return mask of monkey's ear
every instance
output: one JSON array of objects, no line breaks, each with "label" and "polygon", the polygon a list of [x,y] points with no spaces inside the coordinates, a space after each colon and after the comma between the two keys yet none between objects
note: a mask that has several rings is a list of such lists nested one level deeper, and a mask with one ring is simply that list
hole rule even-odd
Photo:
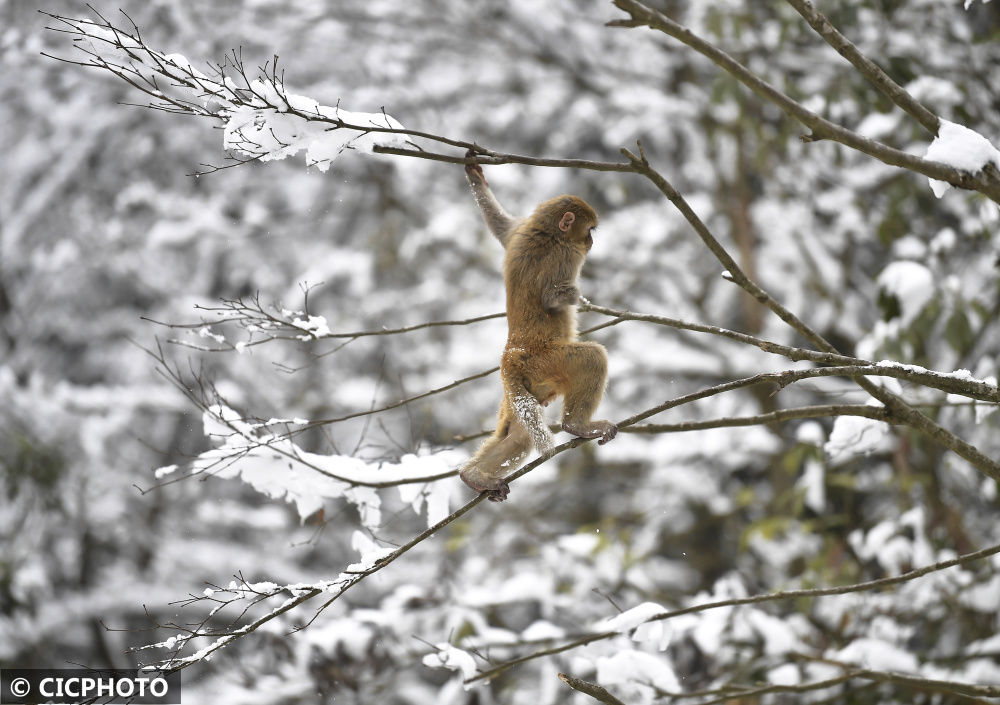
[{"label": "monkey's ear", "polygon": [[572,211],[568,211],[563,214],[561,219],[558,224],[559,229],[564,233],[569,231],[571,227],[575,220],[575,215]]}]

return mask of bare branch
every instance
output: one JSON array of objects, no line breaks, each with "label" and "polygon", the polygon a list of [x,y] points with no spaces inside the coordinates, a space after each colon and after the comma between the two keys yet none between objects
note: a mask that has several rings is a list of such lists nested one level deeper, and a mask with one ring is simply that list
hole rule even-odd
[{"label": "bare branch", "polygon": [[1000,179],[994,177],[992,171],[987,169],[974,174],[937,162],[929,161],[862,136],[830,121],[809,110],[756,75],[731,56],[693,33],[688,29],[661,13],[636,0],[613,0],[615,5],[630,15],[632,19],[609,22],[609,26],[618,27],[646,26],[669,35],[705,56],[761,97],[775,104],[786,113],[810,129],[811,133],[805,140],[831,139],[893,166],[897,166],[964,189],[979,191],[1000,204]]},{"label": "bare branch", "polygon": [[391,329],[387,328],[341,333],[333,333],[317,336],[317,339],[328,339],[349,338],[353,339],[372,336],[383,336],[402,334],[428,328],[443,327],[463,326],[484,321],[507,317],[505,312],[499,312],[458,320],[450,320],[432,321]]},{"label": "bare branch", "polygon": [[500,370],[498,366],[489,369],[452,382],[446,385],[383,406],[376,409],[360,412],[356,412],[339,417],[313,420],[303,428],[310,428],[337,423],[351,419],[380,413],[401,407],[412,402],[448,391],[468,382],[488,376]]},{"label": "bare branch", "polygon": [[456,164],[485,164],[489,165],[518,164],[542,167],[551,167],[610,172],[632,172],[633,170],[629,164],[624,162],[606,162],[589,160],[544,158],[510,154],[477,148],[481,152],[488,156],[465,157],[434,153],[421,150],[413,150],[400,148],[376,146],[373,151],[382,154],[412,157]]},{"label": "bare branch", "polygon": [[697,421],[682,422],[674,424],[649,424],[622,429],[623,432],[649,434],[683,432],[729,427],[739,427],[759,425],[803,418],[812,418],[834,416],[857,416],[883,421],[890,420],[885,408],[861,405],[820,405],[781,410],[747,417],[730,417]]},{"label": "bare branch", "polygon": [[881,92],[900,108],[912,116],[932,135],[937,136],[940,119],[891,78],[876,64],[861,53],[859,49],[836,28],[809,0],[787,0],[818,34],[850,63]]},{"label": "bare branch", "polygon": [[[256,296],[251,298],[223,299],[220,306],[195,306],[197,310],[219,316],[213,320],[206,318],[194,323],[170,323],[146,317],[141,318],[157,325],[172,329],[187,330],[196,330],[211,326],[235,323],[252,334],[267,334],[266,340],[294,340],[357,339],[365,337],[398,335],[428,328],[462,326],[505,317],[506,313],[500,312],[468,318],[425,322],[408,326],[346,332],[317,332],[316,327],[307,327],[306,322],[296,317],[308,315],[303,312],[282,311],[270,312]],[[265,340],[247,341],[245,345],[259,344]],[[226,350],[235,348],[231,345]]]},{"label": "bare branch", "polygon": [[807,360],[823,364],[844,365],[860,365],[871,364],[862,359],[833,353],[819,352],[812,350],[784,345],[728,329],[655,315],[630,312],[604,307],[587,302],[579,305],[579,310],[585,312],[590,311],[626,320],[648,322],[683,330],[712,334],[754,346],[766,352],[781,355],[794,361]]},{"label": "bare branch", "polygon": [[580,679],[574,677],[564,673],[558,673],[558,678],[572,688],[577,691],[589,696],[606,705],[626,705],[622,701],[615,697],[600,685]]},{"label": "bare branch", "polygon": [[[903,363],[885,362],[876,363],[831,352],[823,352],[783,345],[732,330],[655,315],[636,313],[594,305],[588,301],[579,305],[579,311],[600,313],[621,320],[648,322],[683,330],[708,333],[751,345],[769,353],[781,355],[794,361],[806,360],[835,367],[817,369],[788,381],[816,376],[881,376],[895,378],[930,387],[949,393],[989,402],[1000,403],[1000,388],[987,382],[956,374],[933,371],[917,366]],[[789,371],[781,375],[799,375],[804,371]]]},{"label": "bare branch", "polygon": [[774,693],[801,693],[833,687],[846,683],[858,676],[861,671],[853,670],[843,675],[821,681],[816,681],[795,685],[784,685],[772,684],[751,688],[725,688],[715,691],[709,691],[696,694],[690,693],[673,693],[665,694],[665,697],[678,698],[701,697],[710,693],[718,697],[699,701],[698,705],[720,705],[737,701],[748,701],[756,699],[763,695]]},{"label": "bare branch", "polygon": [[848,670],[852,676],[877,681],[897,684],[928,691],[962,695],[968,697],[1000,697],[1000,686],[994,685],[981,685],[962,682],[923,678],[900,673],[858,668],[852,664],[830,659],[799,654],[798,657],[811,661],[833,665]]},{"label": "bare branch", "polygon": [[773,311],[779,318],[821,350],[833,353],[838,353],[826,341],[790,311],[776,301],[766,292],[746,275],[725,248],[711,232],[682,196],[664,176],[652,168],[644,156],[637,156],[627,149],[622,149],[622,153],[629,159],[637,172],[647,177],[681,213],[698,235],[706,246],[726,269],[727,277],[746,291],[761,304]]}]

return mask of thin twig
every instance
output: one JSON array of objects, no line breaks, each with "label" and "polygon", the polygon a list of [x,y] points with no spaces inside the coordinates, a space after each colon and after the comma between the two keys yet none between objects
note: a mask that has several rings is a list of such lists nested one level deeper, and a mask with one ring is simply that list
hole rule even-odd
[{"label": "thin twig", "polygon": [[[821,681],[814,681],[797,685],[790,685],[770,684],[753,688],[738,689],[740,688],[725,689],[722,694],[710,699],[699,701],[698,705],[719,705],[736,701],[749,701],[758,699],[760,696],[773,693],[801,693],[833,687],[844,684],[859,675],[861,671],[851,671],[840,676]],[[671,693],[665,697],[678,698],[691,696],[681,693]]]},{"label": "thin twig", "polygon": [[685,432],[719,428],[754,426],[785,421],[793,419],[838,416],[857,416],[886,422],[890,417],[884,408],[864,405],[817,405],[790,409],[786,409],[745,417],[728,417],[696,421],[690,421],[671,424],[649,424],[627,427],[621,430],[628,433],[651,434]]},{"label": "thin twig", "polygon": [[823,364],[844,365],[860,365],[871,364],[867,361],[859,358],[833,353],[818,352],[804,348],[788,346],[720,327],[685,321],[657,315],[637,313],[604,307],[589,302],[580,304],[579,310],[583,312],[594,312],[627,320],[653,323],[683,330],[712,334],[757,347],[765,352],[781,355],[794,361],[806,360]]},{"label": "thin twig", "polygon": [[832,665],[845,669],[849,669],[854,676],[881,682],[893,683],[930,691],[962,695],[968,697],[1000,697],[1000,686],[972,684],[964,682],[935,679],[930,679],[894,672],[889,672],[870,669],[858,668],[853,664],[826,658],[797,654],[798,657],[810,661]]},{"label": "thin twig", "polygon": [[564,673],[558,673],[558,678],[572,688],[577,691],[589,696],[606,705],[626,705],[622,701],[611,694],[603,687],[597,684],[577,678]]}]

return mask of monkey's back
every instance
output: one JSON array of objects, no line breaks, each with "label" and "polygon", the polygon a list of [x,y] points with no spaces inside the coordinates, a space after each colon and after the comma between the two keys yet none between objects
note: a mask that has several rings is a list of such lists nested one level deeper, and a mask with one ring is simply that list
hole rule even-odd
[{"label": "monkey's back", "polygon": [[586,254],[557,235],[522,225],[513,234],[507,248],[504,264],[508,326],[508,347],[522,348],[529,352],[576,339],[576,307],[571,304],[547,311],[543,304],[543,295],[546,289],[563,282],[575,283]]}]

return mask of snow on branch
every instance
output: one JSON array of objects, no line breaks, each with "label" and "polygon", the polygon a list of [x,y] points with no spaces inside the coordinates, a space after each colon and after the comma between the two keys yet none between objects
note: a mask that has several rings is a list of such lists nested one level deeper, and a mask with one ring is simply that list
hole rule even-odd
[{"label": "snow on branch", "polygon": [[[613,0],[614,5],[628,14],[628,18],[610,21],[607,26],[626,28],[646,27],[670,36],[703,55],[759,96],[775,105],[811,131],[800,138],[805,142],[831,140],[873,157],[887,164],[900,167],[961,188],[978,191],[1000,204],[1000,171],[993,168],[982,169],[983,163],[974,168],[964,167],[947,160],[943,162],[931,157],[922,158],[868,138],[822,117],[771,84],[742,64],[734,57],[661,12],[638,0]],[[875,65],[869,61],[870,66],[862,73],[890,94],[893,100],[913,110],[917,104],[912,97],[904,96],[905,91],[873,72]],[[921,115],[923,125],[932,128],[934,116],[925,110]],[[823,23],[832,31],[833,27],[823,18]],[[806,3],[792,2],[805,9]],[[836,41],[827,31],[826,38]],[[860,63],[860,55],[853,56]]]},{"label": "snow on branch", "polygon": [[[651,166],[639,143],[637,155],[626,149],[621,150],[636,171],[646,176],[681,213],[724,268],[731,280],[823,352],[838,353],[830,342],[770,295],[747,275],[674,186],[659,172]],[[962,457],[987,476],[1000,482],[1000,463],[914,408],[897,395],[862,376],[856,378],[856,383],[872,397],[882,403],[895,419],[912,427]],[[620,7],[626,5],[644,7],[635,0],[613,0]],[[667,27],[675,29],[677,24],[657,13],[653,13],[656,17],[660,17]],[[612,23],[616,26],[635,26],[635,22],[627,22]],[[1000,201],[1000,190],[994,200]],[[712,53],[719,51],[711,46]]]},{"label": "snow on branch", "polygon": [[[262,626],[321,594],[332,594],[324,607],[338,599],[349,589],[380,568],[382,562],[399,549],[382,546],[361,531],[355,531],[351,542],[352,548],[360,553],[360,560],[350,565],[335,579],[282,585],[267,581],[250,583],[240,574],[225,587],[212,585],[199,594],[177,603],[186,606],[206,602],[212,605],[201,622],[192,628],[173,622],[156,626],[178,632],[165,640],[134,649],[140,651],[155,649],[169,650],[172,654],[154,663],[156,667],[173,671],[210,658],[212,654]],[[232,606],[238,613],[222,628],[208,626],[210,622],[221,618],[221,613]],[[239,621],[261,606],[268,606],[263,613],[238,627]],[[193,653],[181,657],[183,651],[205,639],[210,639],[209,643]],[[274,605],[276,599],[284,597],[281,601]]]},{"label": "snow on branch", "polygon": [[[118,27],[96,12],[97,20],[79,19],[43,12],[59,25],[48,29],[69,35],[86,58],[78,61],[42,53],[47,57],[76,65],[108,71],[152,99],[147,108],[217,119],[224,124],[224,145],[235,157],[234,167],[247,162],[279,160],[304,151],[307,162],[326,172],[333,160],[345,150],[400,156],[458,164],[512,164],[619,172],[634,172],[629,163],[528,156],[498,152],[469,141],[406,128],[383,110],[371,113],[348,111],[339,105],[326,106],[311,98],[287,92],[276,56],[259,68],[256,76],[249,75],[240,50],[232,50],[221,63],[209,65],[208,74],[196,69],[184,55],[157,51],[146,44],[137,25],[123,12],[129,28]],[[463,154],[448,154],[430,151],[413,143],[410,138],[458,148]],[[225,168],[209,166],[209,172]],[[475,156],[465,156],[471,150]]]},{"label": "snow on branch", "polygon": [[[318,424],[305,419],[270,419],[258,421],[246,418],[230,407],[216,389],[199,376],[189,379],[167,361],[162,351],[147,351],[158,363],[157,372],[189,398],[202,412],[204,433],[216,446],[201,453],[188,464],[188,476],[205,474],[220,478],[239,479],[268,497],[285,500],[295,505],[300,518],[304,520],[321,509],[327,499],[343,499],[357,508],[362,526],[372,532],[381,525],[381,490],[396,488],[402,501],[419,514],[425,510],[429,527],[448,514],[451,489],[446,480],[454,477],[459,458],[455,451],[445,450],[425,455],[408,454],[393,462],[371,462],[349,456],[320,454],[305,450],[292,440],[293,434]],[[159,480],[178,472],[178,465],[169,465],[156,470],[155,476]]]},{"label": "snow on branch", "polygon": [[[203,595],[194,595],[186,604],[209,602],[212,606],[199,626],[193,627],[170,623],[157,626],[175,630],[179,634],[145,648],[173,649],[173,653],[157,665],[175,671],[211,657],[213,653],[322,595],[327,597],[301,629],[352,588],[389,565],[473,509],[486,498],[484,492],[449,514],[444,489],[435,508],[429,504],[436,499],[414,491],[413,481],[426,482],[445,478],[412,471],[405,459],[388,473],[405,472],[410,481],[394,477],[383,485],[397,485],[402,499],[419,512],[427,501],[428,528],[396,548],[385,547],[362,531],[356,531],[351,546],[360,553],[360,560],[346,567],[335,579],[292,585],[234,582],[227,588],[211,587]],[[299,419],[253,422],[241,417],[221,402],[209,405],[192,390],[202,384],[201,379],[185,385],[177,370],[167,365],[160,353],[152,353],[161,363],[160,372],[174,381],[205,413],[206,431],[232,452],[207,451],[196,460],[206,472],[245,474],[235,466],[250,462],[249,483],[264,482],[261,490],[296,502],[298,491],[322,494],[331,488],[350,501],[352,492],[361,491],[361,498],[370,498],[382,483],[374,482],[363,473],[382,473],[373,467],[349,466],[353,459],[330,456],[312,456],[291,444],[286,433],[274,433],[272,426],[299,424]],[[645,604],[624,616],[560,646],[527,655],[470,676],[468,659],[439,645],[436,654],[424,663],[461,672],[464,686],[485,682],[489,677],[525,661],[571,649],[628,632],[638,641],[666,647],[673,633],[664,620],[709,610],[798,597],[815,597],[882,588],[1000,552],[998,545],[897,576],[848,586],[767,593],[755,596],[726,596],[723,600],[697,601],[679,610],[668,611],[655,604]],[[618,422],[623,429],[667,409],[757,382],[758,377],[727,383],[678,398]],[[574,437],[533,460],[507,478],[511,483],[559,454],[589,441]],[[311,466],[319,475],[303,481],[309,487],[290,485],[279,477],[291,460]],[[622,663],[604,662],[604,675],[613,680],[614,675],[637,666],[634,654]],[[230,604],[240,611],[228,626],[208,626]],[[367,514],[361,506],[362,516],[374,521],[380,507],[375,504]],[[438,463],[438,456],[429,456],[427,463]],[[253,466],[261,462],[260,477]],[[444,488],[447,483],[437,482],[434,487]],[[177,470],[172,467],[163,470],[168,474]]]},{"label": "snow on branch", "polygon": [[219,445],[202,453],[190,463],[190,473],[195,474],[209,473],[216,477],[240,479],[264,495],[294,503],[302,520],[322,509],[325,500],[342,498],[357,508],[363,526],[371,530],[377,529],[381,523],[381,500],[377,489],[397,486],[403,499],[419,513],[426,498],[429,526],[448,514],[450,487],[439,480],[453,477],[458,458],[454,453],[446,451],[425,456],[405,455],[397,462],[371,463],[354,457],[313,453],[300,448],[280,429],[288,424],[305,425],[305,421],[274,419],[257,423],[249,422],[232,409],[222,404],[212,404],[203,413],[205,434]]},{"label": "snow on branch", "polygon": [[[211,346],[182,339],[170,339],[171,343],[207,352],[242,352],[249,348],[278,340],[306,342],[329,340],[345,341],[335,349],[364,337],[399,335],[429,328],[465,326],[484,321],[506,317],[504,311],[460,320],[427,321],[413,325],[341,332],[331,330],[325,316],[308,312],[308,297],[302,309],[292,309],[277,305],[266,305],[260,301],[259,295],[234,299],[222,299],[218,306],[194,306],[202,315],[199,321],[191,323],[174,323],[145,318],[143,319],[170,329],[187,331],[193,338],[211,341],[215,344]],[[226,326],[237,328],[242,339],[234,342],[222,332]]]},{"label": "snow on branch", "polygon": [[[967,575],[955,570],[1000,553],[1000,545],[991,545],[980,550],[932,562],[896,575],[845,585],[815,588],[781,590],[750,595],[736,576],[725,576],[718,581],[711,593],[703,592],[691,598],[686,606],[667,610],[654,603],[643,603],[607,621],[593,625],[587,632],[546,648],[530,652],[504,662],[498,663],[466,680],[465,684],[488,681],[515,666],[544,657],[566,652],[601,641],[611,640],[625,633],[634,641],[650,642],[657,647],[663,647],[675,636],[691,633],[699,627],[701,613],[715,612],[716,625],[739,614],[757,623],[754,629],[772,640],[772,650],[784,657],[796,656],[804,647],[787,626],[782,634],[779,622],[756,610],[753,606],[771,602],[832,597],[879,590],[910,583],[920,578],[936,574],[940,585],[951,584],[960,588]],[[653,629],[652,624],[669,621],[673,623],[673,628]],[[995,695],[1000,691],[991,687],[989,694]],[[721,630],[712,629],[712,633],[719,634]],[[509,647],[516,648],[519,644],[513,643]]]},{"label": "snow on branch", "polygon": [[152,98],[149,108],[218,119],[223,123],[223,147],[238,156],[238,162],[279,160],[303,152],[307,164],[325,172],[337,157],[347,149],[372,154],[376,147],[403,148],[407,146],[406,131],[398,120],[384,112],[357,112],[322,104],[312,98],[287,92],[276,56],[259,68],[256,76],[250,75],[239,51],[231,51],[221,63],[212,65],[206,73],[199,70],[182,54],[160,52],[146,45],[137,26],[129,19],[130,29],[118,28],[98,13],[97,20],[77,19],[48,14],[62,26],[49,28],[71,35],[76,45],[88,58],[82,61],[61,60],[106,70]]},{"label": "snow on branch", "polygon": [[[1000,169],[1000,151],[983,135],[965,126],[941,119],[937,137],[930,144],[924,157],[928,160],[940,162],[972,174],[977,174],[988,166]],[[936,197],[941,198],[951,187],[951,183],[929,178],[930,186]]]}]

